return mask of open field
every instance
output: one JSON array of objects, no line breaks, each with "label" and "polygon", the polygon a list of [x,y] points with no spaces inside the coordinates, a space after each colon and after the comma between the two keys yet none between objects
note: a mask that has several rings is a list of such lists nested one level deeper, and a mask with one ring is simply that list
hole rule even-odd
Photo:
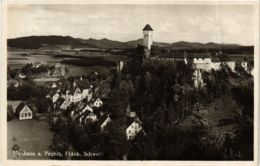
[{"label": "open field", "polygon": [[114,67],[116,61],[123,58],[120,56],[112,55],[107,53],[91,52],[84,52],[77,54],[73,52],[53,52],[45,53],[41,51],[33,50],[25,50],[21,51],[21,50],[16,51],[12,50],[8,50],[8,65],[12,68],[22,68],[25,64],[30,63],[40,62],[46,64],[50,64],[63,63],[69,70],[69,75],[77,75],[95,71],[102,72],[108,72],[109,70],[110,69]]},{"label": "open field", "polygon": [[27,63],[32,63],[39,62],[49,64],[54,64],[60,62],[60,60],[56,59],[49,55],[43,54],[38,54],[24,55],[25,54],[29,53],[29,51],[26,52],[28,53],[24,53],[24,51],[9,51],[8,54],[8,60],[7,64],[12,68],[20,68],[26,64]]},{"label": "open field", "polygon": [[[7,139],[8,137],[7,143],[8,159],[48,159],[48,157],[43,155],[41,156],[24,156],[18,157],[18,158],[14,156],[11,147],[16,143],[20,148],[21,152],[39,152],[43,153],[44,151],[48,151],[48,148],[52,140],[52,134],[49,129],[49,124],[44,121],[28,120],[21,121],[16,119],[11,121],[7,122]],[[13,141],[15,137],[16,141]]]},{"label": "open field", "polygon": [[59,80],[61,79],[53,77],[47,78],[42,78],[44,77],[40,78],[36,78],[32,80],[37,84],[43,84],[47,82],[54,82]]}]

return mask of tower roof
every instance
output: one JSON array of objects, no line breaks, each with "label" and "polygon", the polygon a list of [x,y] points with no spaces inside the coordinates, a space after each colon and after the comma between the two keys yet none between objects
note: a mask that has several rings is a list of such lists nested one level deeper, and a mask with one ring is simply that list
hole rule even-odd
[{"label": "tower roof", "polygon": [[145,24],[147,25],[143,28],[143,31],[153,31],[153,30],[149,24]]}]

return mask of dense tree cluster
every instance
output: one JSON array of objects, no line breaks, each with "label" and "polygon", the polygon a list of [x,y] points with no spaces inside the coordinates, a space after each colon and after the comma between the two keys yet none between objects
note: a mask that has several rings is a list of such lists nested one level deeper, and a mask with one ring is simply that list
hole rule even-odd
[{"label": "dense tree cluster", "polygon": [[[135,64],[127,66],[122,73],[114,71],[112,79],[110,83],[112,88],[103,107],[103,111],[110,114],[113,121],[107,126],[103,132],[100,132],[100,124],[97,123],[82,125],[60,118],[52,126],[52,131],[56,133],[50,146],[50,151],[60,152],[61,156],[54,157],[54,159],[68,159],[64,154],[69,149],[69,145],[73,146],[74,150],[84,154],[84,152],[101,153],[101,156],[75,157],[71,159],[100,159],[113,160],[118,159],[141,160],[206,160],[237,159],[250,160],[253,156],[253,86],[250,75],[245,72],[242,68],[236,67],[237,74],[233,73],[224,62],[219,71],[203,72],[203,78],[206,86],[198,89],[194,88],[192,79],[193,71],[192,67],[181,62],[177,63],[160,63],[153,61],[148,61],[143,63],[131,62]],[[192,114],[198,117],[196,110],[198,103],[204,104],[211,102],[216,98],[228,93],[232,93],[234,98],[242,109],[242,122],[235,132],[236,137],[232,139],[227,137],[224,144],[225,149],[218,149],[210,142],[201,140],[202,135],[206,135],[208,131],[195,124],[192,130],[186,130],[177,125],[188,116]],[[37,108],[38,112],[43,113],[47,112],[49,108],[49,104],[45,97],[47,89],[43,87],[37,87],[32,82],[16,88],[8,88],[8,99],[14,100],[18,99],[29,100],[38,96],[33,102]],[[126,125],[125,120],[125,110],[129,102],[132,110],[136,112],[138,116],[142,121],[145,134],[139,134],[134,141],[127,141],[125,133]],[[92,73],[82,77],[87,78],[89,82],[98,84],[99,81],[108,77],[107,75],[99,75]],[[13,117],[13,110],[9,105],[7,115],[10,121]],[[232,79],[240,79],[239,85],[235,86],[229,81]],[[71,77],[67,80],[72,81],[80,77]],[[15,77],[15,71],[10,73],[10,77]]]},{"label": "dense tree cluster", "polygon": [[[123,72],[113,72],[111,83],[112,88],[103,107],[103,111],[111,115],[112,122],[107,126],[103,132],[100,131],[100,124],[96,123],[80,125],[70,120],[68,121],[59,120],[53,127],[54,131],[60,135],[63,140],[70,143],[76,151],[81,153],[88,152],[101,152],[102,155],[97,157],[75,157],[72,159],[93,159],[120,160],[124,159],[135,160],[227,160],[239,159],[246,160],[252,159],[253,147],[253,122],[253,85],[248,80],[252,77],[248,75],[241,75],[233,73],[228,66],[223,63],[220,71],[203,72],[203,79],[207,86],[200,88],[194,88],[192,77],[194,72],[191,65],[186,65],[182,62],[170,63],[153,61],[149,60],[142,63],[134,62],[129,62],[134,65],[127,65]],[[206,125],[200,125],[199,122],[204,121],[203,113],[200,106],[211,102],[215,99],[224,95],[232,95],[241,107],[243,115],[242,116],[243,121],[236,131],[235,138],[226,137],[224,144],[224,148],[217,148],[215,144],[205,138],[208,134],[209,130]],[[140,132],[133,141],[127,141],[125,132],[126,126],[125,110],[129,103],[131,107],[131,110],[135,112],[142,122],[144,132]],[[186,118],[191,115],[194,116],[197,123],[193,125],[191,129],[186,129],[179,125]],[[233,79],[239,80],[239,86],[235,86],[232,82]]]},{"label": "dense tree cluster", "polygon": [[44,65],[42,64],[37,67],[33,67],[35,66],[31,63],[26,64],[21,70],[21,73],[28,75],[36,74],[45,73],[49,71],[49,70],[53,70],[55,68],[54,66]]},{"label": "dense tree cluster", "polygon": [[27,100],[31,98],[40,97],[45,97],[48,91],[46,87],[42,86],[36,86],[34,82],[32,81],[27,81],[29,82],[24,82],[23,85],[20,86],[16,88],[10,87],[7,88],[7,99],[10,100]]}]

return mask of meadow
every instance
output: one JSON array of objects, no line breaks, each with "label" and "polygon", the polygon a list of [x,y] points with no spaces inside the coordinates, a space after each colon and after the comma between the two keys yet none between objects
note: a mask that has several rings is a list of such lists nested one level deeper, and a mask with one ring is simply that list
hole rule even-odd
[{"label": "meadow", "polygon": [[78,54],[76,54],[73,52],[45,52],[37,50],[9,50],[8,53],[8,59],[7,64],[12,68],[22,68],[25,64],[30,63],[40,62],[44,64],[48,64],[53,65],[57,63],[60,63],[65,65],[69,70],[69,75],[77,75],[91,72],[95,71],[100,72],[108,72],[110,68],[115,68],[116,62],[117,61],[124,58],[122,56],[114,55],[108,54],[110,53],[94,52],[82,52]]},{"label": "meadow", "polygon": [[44,121],[28,120],[21,121],[17,119],[14,119],[14,120],[7,122],[7,145],[8,159],[50,159],[46,156],[42,155],[43,156],[22,156],[18,157],[14,155],[13,154],[12,147],[15,143],[20,147],[20,151],[22,152],[26,151],[27,152],[40,152],[43,154],[44,152],[49,150],[49,145],[51,144],[52,140],[52,134],[49,128],[49,124],[48,123]]}]

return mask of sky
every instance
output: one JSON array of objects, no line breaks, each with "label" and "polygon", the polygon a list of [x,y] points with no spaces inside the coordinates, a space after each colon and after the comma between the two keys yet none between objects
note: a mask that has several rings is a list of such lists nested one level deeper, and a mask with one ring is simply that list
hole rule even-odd
[{"label": "sky", "polygon": [[199,42],[204,43],[210,42],[225,43],[233,43],[245,45],[253,45],[253,5],[179,5],[175,4],[169,5],[98,5],[91,4],[85,5],[56,5],[52,4],[46,5],[27,5],[21,4],[19,5],[9,5],[7,16],[7,38],[13,38],[36,35],[59,35],[85,39],[92,38],[98,39],[107,38],[111,40],[124,41],[129,41],[138,39],[143,37],[142,29],[146,24],[150,24],[153,29],[153,40],[159,42],[166,42],[171,43],[179,41]]}]

